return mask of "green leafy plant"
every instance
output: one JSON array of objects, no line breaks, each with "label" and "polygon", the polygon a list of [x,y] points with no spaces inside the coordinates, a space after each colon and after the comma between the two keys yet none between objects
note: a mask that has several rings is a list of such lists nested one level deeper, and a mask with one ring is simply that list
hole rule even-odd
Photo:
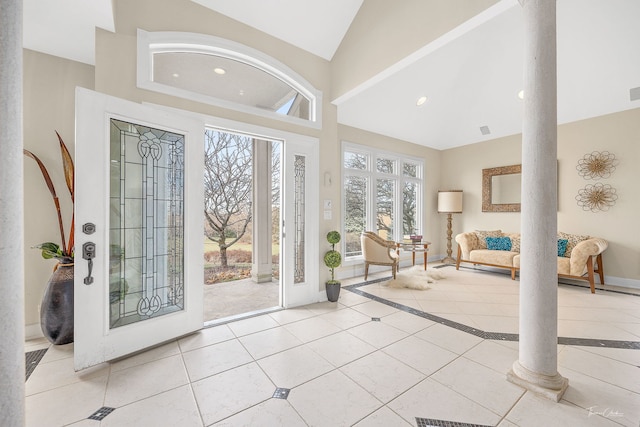
[{"label": "green leafy plant", "polygon": [[[52,196],[57,215],[61,241],[61,245],[51,242],[46,242],[35,246],[35,248],[41,249],[43,258],[47,259],[56,258],[62,263],[68,264],[73,263],[74,253],[74,218],[72,213],[72,217],[68,239],[66,240],[60,205],[54,185],[48,172],[42,161],[34,154],[30,150],[23,149],[24,155],[33,159],[38,164],[44,180]],[[71,197],[72,205],[74,202],[74,165],[70,154],[64,142],[56,130],[56,133],[60,146],[64,175],[67,187]]]},{"label": "green leafy plant", "polygon": [[327,235],[327,240],[331,245],[331,249],[325,253],[324,260],[325,265],[330,268],[331,274],[331,280],[327,281],[327,284],[340,284],[339,280],[335,280],[335,269],[341,265],[341,254],[335,250],[335,245],[339,242],[341,237],[339,231],[330,231]]}]

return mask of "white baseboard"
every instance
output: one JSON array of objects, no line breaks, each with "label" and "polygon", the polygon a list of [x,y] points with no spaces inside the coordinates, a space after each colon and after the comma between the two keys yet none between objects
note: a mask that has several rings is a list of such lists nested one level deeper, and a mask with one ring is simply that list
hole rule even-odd
[{"label": "white baseboard", "polygon": [[[338,280],[342,280],[360,276],[364,276],[364,262],[360,260],[361,261],[353,261],[342,265],[336,272],[336,277]],[[390,266],[369,265],[369,274],[387,271],[391,276],[391,271]],[[409,256],[401,258],[400,265],[401,270],[412,266],[411,257]],[[427,262],[429,263],[436,262],[444,258],[444,255],[435,255],[433,256],[427,256]],[[416,265],[422,265],[422,259],[416,259]]]},{"label": "white baseboard", "polygon": [[605,275],[605,285],[611,285],[623,287],[627,288],[640,289],[640,280],[632,279],[610,276]]},{"label": "white baseboard", "polygon": [[45,337],[44,336],[42,332],[41,326],[38,322],[37,324],[33,324],[25,325],[25,339],[28,340],[33,339]]}]

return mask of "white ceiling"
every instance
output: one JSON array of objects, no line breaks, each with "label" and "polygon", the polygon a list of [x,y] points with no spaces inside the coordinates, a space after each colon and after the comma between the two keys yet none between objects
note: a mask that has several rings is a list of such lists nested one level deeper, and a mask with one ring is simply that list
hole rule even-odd
[{"label": "white ceiling", "polygon": [[88,64],[95,65],[95,26],[110,31],[115,31],[112,4],[110,0],[23,0],[23,44],[25,48],[61,57]]},{"label": "white ceiling", "polygon": [[[523,45],[521,8],[516,0],[503,0],[480,16],[456,29],[335,100],[340,123],[438,149],[444,149],[520,133],[522,118],[522,102],[516,95],[522,89]],[[640,0],[557,0],[558,72],[558,122],[563,123],[640,107],[640,100],[631,101],[629,90],[640,86]],[[329,60],[332,58],[363,0],[191,0]],[[94,26],[114,31],[111,0],[24,0],[24,47],[90,64],[94,63]],[[429,99],[422,107],[416,107],[416,99],[425,94]],[[480,126],[487,126],[492,133],[482,136]]]},{"label": "white ceiling", "polygon": [[364,0],[221,0],[191,0],[202,5],[312,53],[325,59],[331,60]]}]

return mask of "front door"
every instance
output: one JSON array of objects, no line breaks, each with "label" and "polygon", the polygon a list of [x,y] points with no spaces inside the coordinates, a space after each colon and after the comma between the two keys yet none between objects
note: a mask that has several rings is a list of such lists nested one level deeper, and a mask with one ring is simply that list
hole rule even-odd
[{"label": "front door", "polygon": [[79,370],[161,343],[202,328],[203,322],[203,197],[203,146],[204,124],[196,119],[156,108],[142,105],[79,88],[76,93],[75,198],[75,317],[74,346],[75,368]]}]

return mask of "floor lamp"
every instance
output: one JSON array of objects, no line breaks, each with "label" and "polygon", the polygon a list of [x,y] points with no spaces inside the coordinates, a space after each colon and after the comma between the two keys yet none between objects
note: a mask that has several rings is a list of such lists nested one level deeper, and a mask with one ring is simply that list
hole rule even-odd
[{"label": "floor lamp", "polygon": [[441,261],[446,264],[452,264],[456,261],[452,256],[452,213],[462,213],[462,208],[463,194],[462,190],[450,190],[448,191],[438,191],[438,213],[447,213],[447,256]]}]

